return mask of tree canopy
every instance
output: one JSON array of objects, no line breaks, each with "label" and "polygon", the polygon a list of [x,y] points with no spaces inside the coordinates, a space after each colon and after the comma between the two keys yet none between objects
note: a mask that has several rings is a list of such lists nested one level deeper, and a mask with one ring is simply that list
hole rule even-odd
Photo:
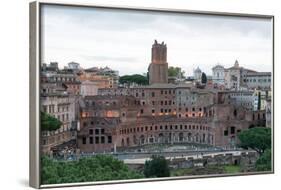
[{"label": "tree canopy", "polygon": [[41,175],[42,183],[45,184],[69,183],[80,182],[101,181],[110,180],[135,179],[144,177],[142,174],[130,169],[121,161],[111,156],[107,155],[98,155],[94,157],[82,158],[77,161],[58,161],[51,159],[47,157],[42,157],[41,166],[42,164],[42,171]]},{"label": "tree canopy", "polygon": [[132,75],[125,75],[120,77],[119,79],[119,83],[124,84],[125,84],[128,83],[126,84],[135,83],[141,85],[148,85],[149,81],[148,82],[148,77],[143,75],[138,74],[134,74]]},{"label": "tree canopy", "polygon": [[240,141],[240,145],[241,147],[246,149],[250,148],[257,151],[260,155],[267,149],[270,149],[271,147],[271,130],[270,128],[260,127],[255,127],[242,131],[238,136]]},{"label": "tree canopy", "polygon": [[168,68],[168,76],[171,77],[180,77],[184,78],[184,76],[185,72],[183,71],[182,70],[180,67],[172,67],[172,66]]},{"label": "tree canopy", "polygon": [[41,112],[41,130],[44,131],[53,131],[59,129],[62,124],[62,122],[53,116],[50,115],[44,112]]},{"label": "tree canopy", "polygon": [[206,84],[207,82],[207,77],[205,73],[203,71],[201,78],[201,82],[202,84]]},{"label": "tree canopy", "polygon": [[267,149],[259,158],[256,163],[256,167],[257,171],[270,171],[271,169],[271,149]]},{"label": "tree canopy", "polygon": [[170,172],[168,164],[168,161],[164,158],[166,157],[154,155],[151,158],[151,160],[147,160],[145,163],[144,170],[144,175],[147,177],[168,177],[170,176]]}]

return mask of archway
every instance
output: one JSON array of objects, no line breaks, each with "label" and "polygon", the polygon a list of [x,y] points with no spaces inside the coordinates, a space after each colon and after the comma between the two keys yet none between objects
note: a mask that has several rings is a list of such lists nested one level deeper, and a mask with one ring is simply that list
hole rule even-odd
[{"label": "archway", "polygon": [[182,142],[183,142],[183,133],[181,133],[183,132],[179,133],[179,141]]},{"label": "archway", "polygon": [[145,143],[145,139],[144,135],[141,135],[140,138],[140,145],[144,144]]}]

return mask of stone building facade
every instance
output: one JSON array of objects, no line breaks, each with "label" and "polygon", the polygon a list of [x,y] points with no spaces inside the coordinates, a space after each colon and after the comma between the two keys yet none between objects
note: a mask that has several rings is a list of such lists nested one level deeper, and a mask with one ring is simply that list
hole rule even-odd
[{"label": "stone building facade", "polygon": [[41,69],[40,94],[40,111],[48,114],[56,118],[62,122],[60,128],[54,131],[41,131],[41,149],[43,154],[48,154],[52,151],[56,149],[56,147],[69,142],[76,139],[76,132],[78,116],[78,102],[80,91],[80,82],[76,74],[70,70],[60,70],[58,67],[58,63],[55,62],[48,65],[44,65]]},{"label": "stone building facade", "polygon": [[255,89],[270,90],[271,88],[271,72],[251,72],[246,75],[245,80],[248,87],[248,88]]},{"label": "stone building facade", "polygon": [[76,137],[76,133],[75,133],[77,122],[76,124],[75,107],[75,98],[76,97],[63,94],[52,94],[45,96],[41,96],[40,100],[41,104],[41,111],[42,111],[53,116],[62,122],[61,126],[58,130],[54,131],[42,131],[41,136],[41,149],[43,153],[48,153],[56,146],[75,139]]},{"label": "stone building facade", "polygon": [[113,70],[107,67],[101,68],[93,67],[81,71],[79,74],[79,79],[81,82],[86,81],[90,81],[94,83],[95,83],[98,88],[117,88],[118,85],[119,75],[118,71]]},{"label": "stone building facade", "polygon": [[224,85],[226,89],[231,90],[241,90],[250,89],[254,90],[255,89],[271,91],[271,72],[259,72],[252,70],[239,66],[239,62],[236,60],[233,67],[228,68],[224,68],[224,67],[220,65],[216,65],[212,70],[213,71],[212,80],[213,84],[220,86],[220,85]]},{"label": "stone building facade", "polygon": [[[195,86],[191,84],[170,84],[161,79],[155,71],[149,66],[150,85],[127,88],[104,88],[98,89],[98,96],[86,96],[80,103],[80,121],[81,125],[77,140],[79,149],[83,152],[95,152],[114,151],[118,149],[138,147],[148,144],[163,143],[183,143],[202,144],[221,147],[225,148],[234,147],[238,141],[238,135],[241,131],[266,120],[264,111],[256,111],[233,104],[231,96],[228,92],[215,89],[199,89]],[[158,65],[153,60],[159,58],[166,63],[166,55],[160,53],[167,45],[155,43],[152,52],[152,64]],[[165,68],[162,73],[164,79],[167,74]],[[159,56],[154,58],[155,51]]]},{"label": "stone building facade", "polygon": [[213,84],[216,84],[217,86],[224,85],[225,83],[225,68],[221,65],[217,64],[219,65],[216,65],[216,66],[212,68],[212,80]]}]

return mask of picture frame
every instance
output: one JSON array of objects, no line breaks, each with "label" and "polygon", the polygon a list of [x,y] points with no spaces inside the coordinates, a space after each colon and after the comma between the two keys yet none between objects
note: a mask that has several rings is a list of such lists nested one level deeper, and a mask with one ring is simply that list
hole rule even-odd
[{"label": "picture frame", "polygon": [[[112,6],[76,3],[66,3],[42,1],[37,1],[30,3],[30,69],[30,140],[30,174],[29,178],[31,187],[38,188],[60,187],[90,185],[109,184],[144,182],[151,181],[173,180],[186,179],[231,176],[253,175],[260,174],[270,174],[274,173],[274,15],[263,15],[239,13],[231,13],[187,10],[138,7]],[[167,177],[155,177],[136,179],[108,180],[66,183],[42,184],[42,157],[45,153],[42,152],[42,138],[41,121],[42,117],[41,113],[42,109],[42,90],[41,92],[42,84],[42,56],[44,48],[43,37],[46,34],[43,26],[42,17],[44,17],[42,9],[47,6],[54,7],[81,9],[95,9],[103,11],[132,12],[166,15],[179,15],[184,17],[185,15],[202,16],[235,18],[260,19],[270,20],[270,28],[266,28],[270,31],[271,45],[271,50],[268,57],[272,59],[272,65],[269,66],[271,72],[269,85],[270,89],[270,122],[271,136],[271,170],[267,171],[256,171],[232,173],[192,175],[188,175]],[[152,40],[152,63],[154,59],[167,62],[166,58],[167,54],[167,49],[163,50],[158,50],[166,46],[165,43],[162,44]],[[154,65],[150,65],[149,68],[149,85],[157,84],[163,82],[163,80],[168,82],[168,74],[165,79],[158,76],[155,73],[157,69],[164,69]],[[123,143],[120,139],[119,145],[112,145],[111,150],[115,153],[116,149],[120,148],[122,150]],[[169,145],[175,142],[179,142],[181,138],[185,139],[179,135],[178,140],[173,141],[169,141]],[[107,89],[100,92],[101,96],[106,95]],[[173,161],[172,156],[176,161],[176,156],[174,155],[169,157],[171,161]],[[81,127],[83,119],[79,118],[79,125]],[[255,77],[257,74],[253,74],[246,77]],[[78,115],[82,114],[80,106]],[[148,66],[150,60],[147,60],[147,63],[143,63]],[[98,149],[94,149],[97,154],[100,150]],[[228,133],[232,133],[232,128],[230,128]],[[230,91],[235,94],[238,90]],[[149,143],[150,139],[146,139],[145,142]],[[145,153],[146,150],[141,150],[141,153]],[[196,155],[200,157],[201,152]],[[200,85],[195,88],[200,89]],[[201,149],[196,147],[196,151]],[[112,141],[115,141],[112,135]],[[77,141],[75,145],[79,146]],[[164,87],[165,90],[170,88]],[[200,74],[200,82],[201,80],[201,72]],[[166,112],[170,112],[168,108]],[[181,117],[177,113],[177,117]],[[102,137],[100,137],[100,141],[102,141]],[[86,146],[84,150],[88,150]],[[139,148],[135,150],[139,152]],[[162,149],[159,151],[167,151]],[[164,108],[163,113],[166,113]],[[159,49],[156,48],[161,45]],[[186,138],[188,142],[188,135]],[[257,97],[261,96],[260,93]],[[124,152],[128,151],[130,153],[129,149]],[[230,78],[232,77],[229,73]],[[159,109],[160,114],[162,113]],[[225,153],[223,156],[226,157]],[[142,141],[140,137],[140,142]],[[203,157],[203,152],[201,156]]]}]

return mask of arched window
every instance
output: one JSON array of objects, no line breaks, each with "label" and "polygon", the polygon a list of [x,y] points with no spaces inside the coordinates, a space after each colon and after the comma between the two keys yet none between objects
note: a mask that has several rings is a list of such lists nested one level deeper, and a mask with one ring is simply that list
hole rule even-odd
[{"label": "arched window", "polygon": [[135,135],[134,134],[133,139],[134,144],[137,144],[137,139]]},{"label": "arched window", "polygon": [[192,133],[188,133],[188,141],[190,142],[192,139]]},{"label": "arched window", "polygon": [[182,142],[183,140],[183,133],[179,133],[179,141]]},{"label": "arched window", "polygon": [[122,139],[121,144],[122,147],[126,146],[124,144],[124,139]]},{"label": "arched window", "polygon": [[145,142],[145,140],[144,135],[141,135],[140,138],[140,144],[144,144]]},{"label": "arched window", "polygon": [[127,146],[130,146],[130,140],[128,136],[126,140]]}]

